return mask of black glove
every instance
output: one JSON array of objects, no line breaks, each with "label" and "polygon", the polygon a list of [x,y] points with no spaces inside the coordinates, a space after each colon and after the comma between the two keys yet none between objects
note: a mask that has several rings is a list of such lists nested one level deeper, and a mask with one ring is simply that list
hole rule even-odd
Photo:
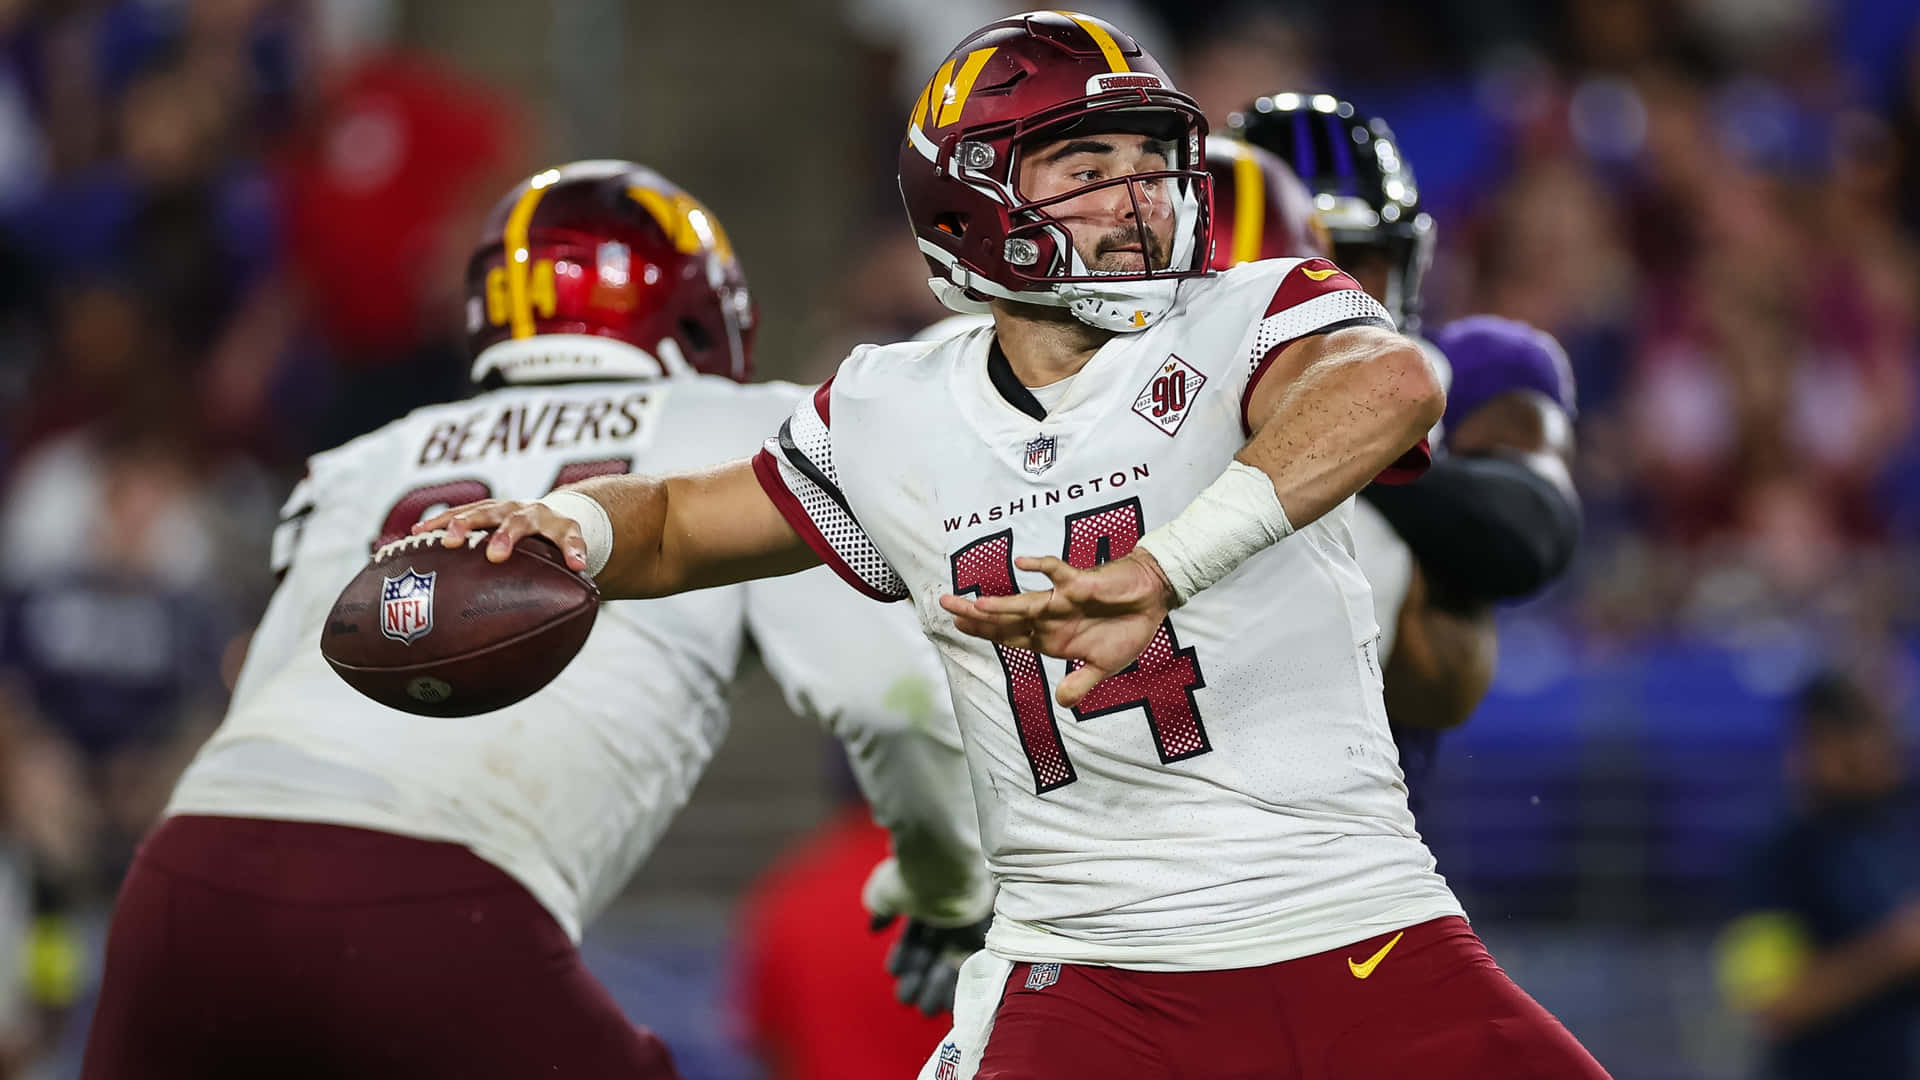
[{"label": "black glove", "polygon": [[[955,927],[939,927],[908,918],[902,938],[890,949],[885,968],[896,979],[895,990],[897,999],[929,1016],[935,1016],[952,1009],[960,966],[967,957],[984,946],[986,934],[991,921],[991,916],[976,923]],[[869,926],[877,933],[892,924],[897,915],[874,916]]]}]

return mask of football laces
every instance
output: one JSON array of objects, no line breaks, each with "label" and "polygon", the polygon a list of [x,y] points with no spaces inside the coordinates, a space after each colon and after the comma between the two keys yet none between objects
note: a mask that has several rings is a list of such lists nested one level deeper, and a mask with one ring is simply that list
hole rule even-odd
[{"label": "football laces", "polygon": [[[448,533],[447,529],[437,529],[423,533],[406,536],[383,545],[374,552],[372,561],[378,562],[397,552],[410,550],[432,544],[439,544]],[[476,548],[488,534],[488,530],[476,530],[468,534],[465,545],[468,549]]]}]

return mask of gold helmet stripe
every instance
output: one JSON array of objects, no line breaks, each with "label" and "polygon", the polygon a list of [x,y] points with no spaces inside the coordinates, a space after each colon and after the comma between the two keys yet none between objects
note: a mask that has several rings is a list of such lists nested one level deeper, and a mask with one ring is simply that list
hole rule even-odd
[{"label": "gold helmet stripe", "polygon": [[1109,64],[1112,72],[1127,72],[1131,70],[1115,39],[1101,26],[1091,18],[1074,12],[1058,11],[1057,13],[1070,19],[1081,27],[1094,41]]},{"label": "gold helmet stripe", "polygon": [[534,335],[533,316],[529,299],[530,254],[528,246],[529,229],[536,208],[548,187],[561,177],[557,170],[548,170],[535,176],[509,213],[503,233],[509,296],[510,333],[512,338],[525,338]]},{"label": "gold helmet stripe", "polygon": [[1265,178],[1256,156],[1247,148],[1236,143],[1233,147],[1234,154],[1235,210],[1232,258],[1235,265],[1257,260],[1260,256],[1261,242],[1264,234]]}]

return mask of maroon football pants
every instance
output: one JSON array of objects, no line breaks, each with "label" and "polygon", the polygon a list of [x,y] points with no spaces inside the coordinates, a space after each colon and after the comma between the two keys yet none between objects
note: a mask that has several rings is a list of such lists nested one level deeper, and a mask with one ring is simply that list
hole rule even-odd
[{"label": "maroon football pants", "polygon": [[219,1080],[460,1077],[464,1080],[520,1080],[549,1077],[679,1079],[666,1049],[649,1031],[635,1027],[587,970],[563,930],[522,886],[463,847],[338,826],[185,815],[165,821],[147,840],[122,886],[109,937],[103,983],[88,1041],[83,1080]]},{"label": "maroon football pants", "polygon": [[1018,963],[1009,978],[976,1080],[1059,1080],[1063,1078],[1123,1077],[1134,1080],[1605,1080],[1608,1075],[1562,1025],[1504,974],[1463,919],[1444,918],[1329,952],[1263,967],[1199,972],[1148,972],[1062,964],[1056,974]]}]

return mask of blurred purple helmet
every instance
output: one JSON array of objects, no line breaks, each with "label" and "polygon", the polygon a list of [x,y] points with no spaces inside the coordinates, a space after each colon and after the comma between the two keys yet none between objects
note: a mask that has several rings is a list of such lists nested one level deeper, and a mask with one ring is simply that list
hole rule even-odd
[{"label": "blurred purple helmet", "polygon": [[1566,353],[1553,336],[1526,323],[1491,315],[1474,315],[1444,324],[1430,338],[1446,357],[1453,371],[1443,423],[1448,430],[1455,429],[1461,421],[1493,397],[1512,390],[1534,390],[1550,398],[1571,417],[1576,412],[1575,382]]}]

